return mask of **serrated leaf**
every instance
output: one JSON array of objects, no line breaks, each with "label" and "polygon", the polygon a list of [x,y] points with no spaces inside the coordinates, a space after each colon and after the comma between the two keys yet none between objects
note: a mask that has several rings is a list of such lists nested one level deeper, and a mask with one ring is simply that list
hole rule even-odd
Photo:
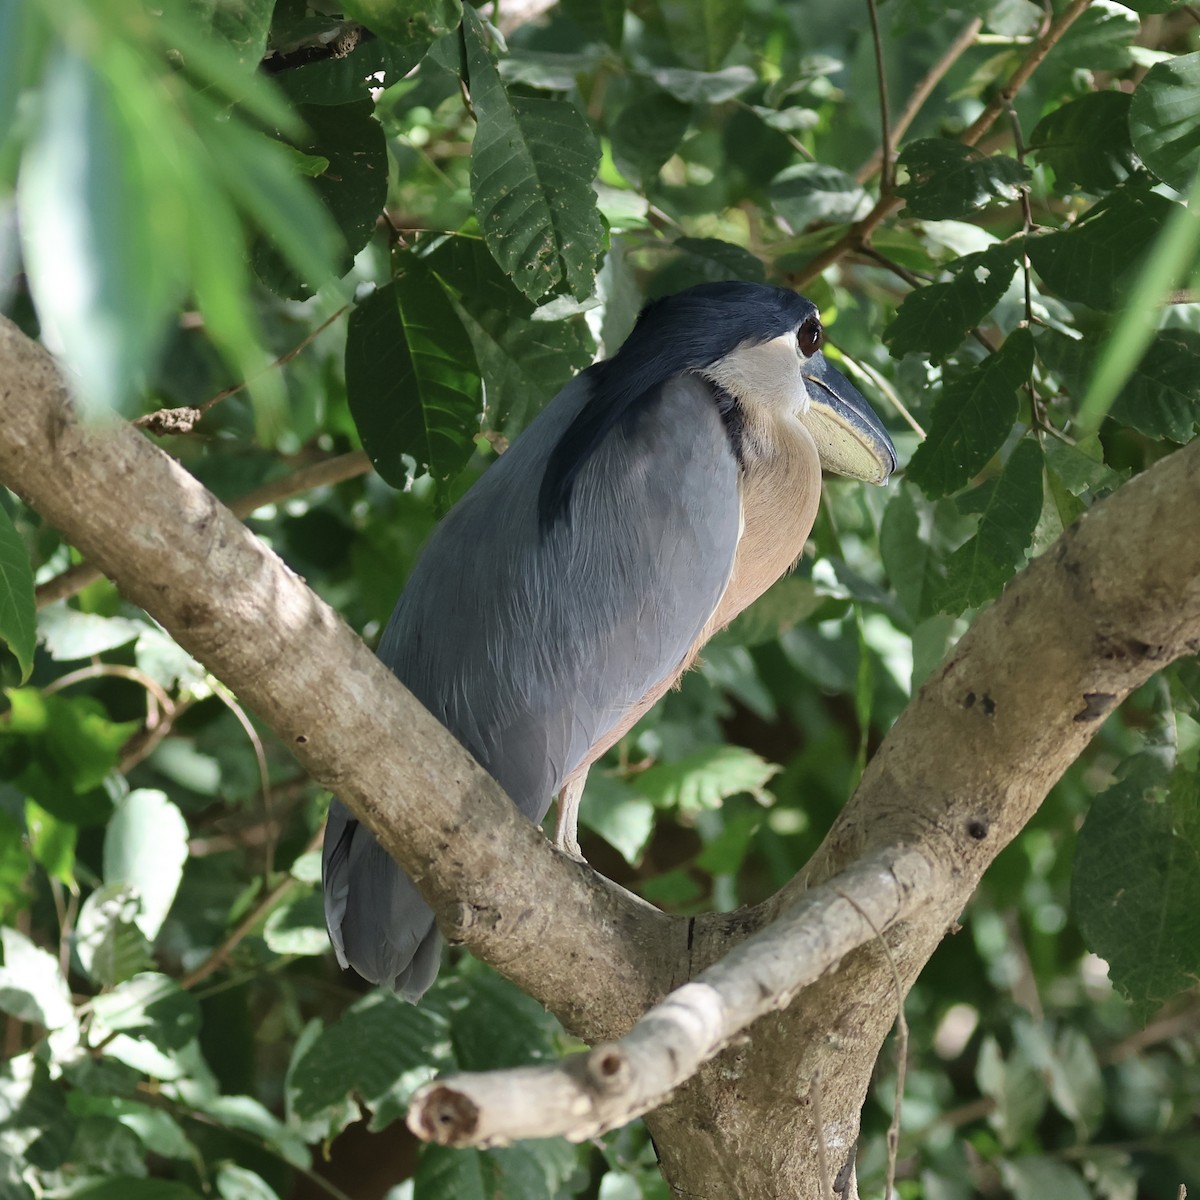
[{"label": "serrated leaf", "polygon": [[136,923],[150,942],[155,939],[174,900],[188,856],[188,827],[179,809],[162,791],[138,789],[121,798],[116,804],[105,834],[103,854],[103,869],[106,886],[125,885],[135,889],[139,902]]},{"label": "serrated leaf", "polygon": [[725,799],[746,792],[761,801],[766,798],[765,785],[781,769],[748,750],[737,746],[723,745],[707,748],[672,763],[659,763],[639,773],[631,782],[637,791],[659,807],[676,807],[686,813],[718,808]]},{"label": "serrated leaf", "polygon": [[1079,496],[1102,489],[1112,489],[1121,483],[1121,477],[1103,462],[1102,449],[1097,439],[1089,439],[1074,445],[1070,445],[1056,438],[1047,438],[1044,446],[1047,468],[1062,484],[1072,496]]},{"label": "serrated leaf", "polygon": [[1082,302],[1096,309],[1107,310],[1119,307],[1126,296],[1130,280],[1140,267],[1154,240],[1178,205],[1154,192],[1124,188],[1105,197],[1069,230],[1028,239],[1028,256],[1047,286],[1065,299]]},{"label": "serrated leaf", "polygon": [[1074,185],[1089,191],[1100,192],[1116,186],[1137,170],[1141,164],[1130,137],[1129,118],[1131,97],[1125,92],[1106,91],[1088,94],[1067,103],[1047,114],[1030,134],[1029,147],[1041,161],[1053,169],[1060,185]]},{"label": "serrated leaf", "polygon": [[1015,249],[1010,245],[999,244],[989,250],[965,256],[952,266],[953,278],[950,282],[932,284],[913,291],[905,299],[895,318],[884,330],[883,337],[895,358],[913,352],[926,352],[934,362],[941,362],[958,347],[968,334],[989,314],[1005,293],[1016,269]]},{"label": "serrated leaf", "polygon": [[24,545],[5,508],[0,504],[0,638],[7,644],[20,665],[22,682],[28,679],[32,669],[37,633],[37,615],[32,567]]},{"label": "serrated leaf", "polygon": [[1016,159],[1003,155],[986,156],[976,149],[947,139],[923,139],[907,144],[897,160],[908,172],[909,179],[897,187],[897,193],[906,200],[908,216],[937,220],[965,217],[995,202],[1011,203],[1019,198],[1022,184],[1031,178],[1029,170]]},{"label": "serrated leaf", "polygon": [[506,1149],[481,1151],[470,1148],[459,1150],[430,1145],[422,1154],[414,1177],[416,1196],[460,1200],[558,1200],[564,1183],[575,1171],[578,1152],[571,1144],[561,1139],[525,1141]]},{"label": "serrated leaf", "polygon": [[945,384],[934,406],[927,437],[913,454],[906,476],[932,498],[945,495],[965,485],[1000,448],[1011,429],[1018,413],[1017,391],[1029,378],[1033,364],[1033,340],[1028,330],[1020,328],[1011,334],[1002,347],[981,363]]},{"label": "serrated leaf", "polygon": [[527,299],[512,286],[478,238],[455,237],[446,239],[422,260],[453,293],[460,319],[472,343],[481,374],[486,381],[485,427],[510,435],[520,430],[577,372],[591,363],[595,345],[583,315],[560,321],[530,320],[533,310]]},{"label": "serrated leaf", "polygon": [[478,123],[471,155],[471,188],[478,220],[493,256],[525,294],[535,301],[564,287],[579,301],[590,296],[605,235],[592,186],[601,155],[591,128],[569,101],[509,95],[489,54],[478,17],[469,5],[464,8],[463,22],[472,106]]},{"label": "serrated leaf", "polygon": [[1042,508],[1043,492],[1042,482],[1043,460],[1041,450],[1034,440],[1024,440],[1015,447],[1001,474],[990,489],[977,533],[946,560],[946,581],[937,591],[935,602],[940,610],[955,615],[982,604],[998,595],[1006,582],[1024,562]]},{"label": "serrated leaf", "polygon": [[408,455],[441,486],[461,470],[470,457],[482,407],[481,388],[471,343],[441,285],[416,259],[404,259],[399,277],[364,300],[350,316],[346,350],[346,383],[350,408],[365,448],[380,475],[398,489],[407,486],[411,475],[401,458]]},{"label": "serrated leaf", "polygon": [[[1159,1004],[1194,984],[1200,973],[1200,821],[1200,777],[1180,767],[1171,776],[1156,758],[1137,759],[1121,780],[1095,799],[1078,839],[1072,878],[1072,908],[1088,948],[1108,962],[1111,981],[1133,1002],[1141,1016],[1148,1016]],[[1088,719],[1087,698],[1080,697],[1080,720]]]},{"label": "serrated leaf", "polygon": [[343,8],[346,13],[394,46],[425,49],[436,39],[458,28],[461,10],[457,0],[344,0]]},{"label": "serrated leaf", "polygon": [[1162,180],[1178,190],[1187,191],[1200,168],[1200,52],[1179,56],[1153,66],[1134,92],[1129,109],[1129,129],[1134,148],[1149,168]]},{"label": "serrated leaf", "polygon": [[140,903],[132,888],[123,884],[98,888],[88,895],[81,908],[74,938],[74,949],[83,969],[94,981],[103,986],[112,986],[152,967],[151,945],[136,923]]},{"label": "serrated leaf", "polygon": [[358,1094],[372,1111],[385,1105],[395,1109],[413,1090],[431,1076],[436,1062],[447,1055],[448,1023],[427,1008],[416,1008],[392,993],[378,990],[352,1005],[339,1020],[297,1047],[289,1072],[287,1094],[289,1111],[310,1133],[324,1126],[327,1136],[333,1136],[358,1115],[345,1107],[348,1096]]},{"label": "serrated leaf", "polygon": [[864,188],[849,175],[835,167],[820,163],[800,163],[785,170],[773,179],[768,190],[772,206],[796,233],[800,233],[813,223],[846,224],[865,216],[871,207],[871,200]]},{"label": "serrated leaf", "polygon": [[745,16],[745,0],[655,0],[672,47],[682,61],[708,72],[719,67],[739,39]]}]

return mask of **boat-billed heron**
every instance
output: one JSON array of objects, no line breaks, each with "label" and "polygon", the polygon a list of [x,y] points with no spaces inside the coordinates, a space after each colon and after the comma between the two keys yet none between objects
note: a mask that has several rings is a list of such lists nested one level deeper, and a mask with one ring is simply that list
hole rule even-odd
[{"label": "boat-billed heron", "polygon": [[[617,354],[590,367],[568,383],[438,525],[409,578],[377,650],[380,658],[500,784],[525,814],[539,823],[560,792],[558,845],[578,855],[574,815],[586,772],[681,677],[705,642],[791,567],[802,553],[818,509],[822,468],[876,484],[886,481],[896,464],[894,448],[872,408],[822,354],[823,329],[814,304],[790,290],[747,282],[705,284],[649,303]],[[439,968],[441,942],[432,913],[409,878],[336,799],[324,834],[323,877],[327,925],[340,964],[415,1001],[429,987]]]}]

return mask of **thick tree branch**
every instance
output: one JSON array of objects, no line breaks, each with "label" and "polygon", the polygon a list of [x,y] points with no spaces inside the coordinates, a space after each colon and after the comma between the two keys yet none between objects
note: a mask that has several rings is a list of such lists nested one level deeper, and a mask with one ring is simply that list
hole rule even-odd
[{"label": "thick tree branch", "polygon": [[808,893],[793,910],[733,948],[725,957],[655,1005],[624,1037],[554,1065],[448,1076],[420,1088],[411,1101],[407,1124],[419,1137],[449,1145],[499,1145],[523,1138],[559,1136],[579,1142],[626,1123],[652,1109],[761,1015],[786,1008],[798,990],[835,968],[847,954],[913,914],[945,888],[944,867],[918,850],[899,850],[856,864],[835,880]]}]

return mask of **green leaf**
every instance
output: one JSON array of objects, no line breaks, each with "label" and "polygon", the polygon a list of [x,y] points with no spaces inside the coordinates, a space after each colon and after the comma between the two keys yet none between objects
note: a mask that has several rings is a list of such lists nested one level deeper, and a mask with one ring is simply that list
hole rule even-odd
[{"label": "green leaf", "polygon": [[511,435],[521,429],[577,372],[591,363],[595,347],[585,319],[581,314],[562,321],[532,320],[533,308],[499,268],[479,238],[448,237],[422,260],[453,293],[460,321],[471,340],[482,377],[486,380],[485,427]]},{"label": "green leaf", "polygon": [[632,182],[645,188],[653,183],[662,167],[675,152],[688,129],[693,111],[691,106],[656,88],[635,91],[616,117],[611,133],[613,159],[621,173]]},{"label": "green leaf", "polygon": [[625,0],[561,0],[561,7],[589,36],[606,42],[615,49],[621,49],[626,5]]},{"label": "green leaf", "polygon": [[313,1040],[300,1042],[289,1070],[287,1093],[289,1113],[303,1125],[308,1135],[324,1129],[320,1136],[334,1136],[358,1115],[345,1107],[347,1098],[353,1094],[360,1096],[372,1113],[385,1106],[395,1113],[415,1088],[432,1076],[436,1063],[448,1053],[448,1027],[445,1019],[424,1008],[417,1008],[388,991],[376,990],[351,1006],[337,1022],[325,1028]]},{"label": "green leaf", "polygon": [[933,499],[965,486],[1001,447],[1013,426],[1018,410],[1017,391],[1029,378],[1033,363],[1033,339],[1027,329],[1016,329],[996,353],[945,384],[934,406],[927,439],[915,451],[908,468],[907,477]]},{"label": "green leaf", "polygon": [[[1142,756],[1118,782],[1095,799],[1078,839],[1072,878],[1071,905],[1088,948],[1108,962],[1111,982],[1132,1001],[1141,1017],[1148,1017],[1159,1005],[1194,984],[1200,969],[1200,776],[1180,768],[1169,776],[1159,759]],[[1091,705],[1081,696],[1078,720],[1090,720]]]},{"label": "green leaf", "polygon": [[676,807],[686,813],[718,808],[725,799],[746,792],[764,803],[768,797],[764,786],[781,768],[738,746],[722,745],[706,748],[675,762],[657,764],[636,775],[632,782],[637,791],[659,807]]},{"label": "green leaf", "polygon": [[654,806],[623,781],[594,768],[589,776],[583,804],[580,811],[580,823],[604,839],[632,866],[639,865],[654,828]]},{"label": "green leaf", "polygon": [[117,616],[106,617],[99,614],[82,612],[62,602],[45,607],[40,617],[40,636],[47,651],[54,660],[60,662],[71,662],[90,658],[125,645],[147,631],[148,626],[145,622]]},{"label": "green leaf", "polygon": [[770,184],[769,195],[772,206],[796,233],[803,232],[811,223],[846,224],[865,216],[871,207],[871,200],[864,188],[845,172],[826,164],[805,162],[789,167],[774,178]]},{"label": "green leaf", "polygon": [[885,511],[880,530],[880,553],[891,585],[913,622],[935,611],[934,597],[940,589],[943,578],[939,557],[932,533],[934,508],[909,486],[901,486]]},{"label": "green leaf", "polygon": [[1054,171],[1059,185],[1071,185],[1093,192],[1101,192],[1118,185],[1137,170],[1141,164],[1130,137],[1129,119],[1131,98],[1126,92],[1104,91],[1085,95],[1051,111],[1037,125],[1030,136],[1029,149]]},{"label": "green leaf", "polygon": [[28,901],[25,884],[29,868],[28,857],[22,843],[23,830],[20,824],[5,812],[0,811],[0,923],[11,919],[13,913]]},{"label": "green leaf", "polygon": [[325,922],[323,900],[317,892],[309,891],[289,900],[272,911],[264,925],[263,936],[268,948],[277,954],[305,956],[327,954],[330,945]]},{"label": "green leaf", "polygon": [[3,951],[3,964],[0,968],[0,1010],[26,1022],[34,1023],[52,1031],[59,1029],[75,1041],[78,1036],[78,1022],[71,1000],[70,990],[55,958],[15,929],[0,926],[0,947]]},{"label": "green leaf", "polygon": [[160,790],[138,789],[118,800],[105,834],[103,857],[104,880],[107,885],[126,885],[135,889],[140,903],[136,923],[150,942],[155,939],[174,900],[188,856],[188,831],[186,822],[179,810]]},{"label": "green leaf", "polygon": [[671,45],[681,60],[702,70],[713,71],[720,66],[739,39],[745,16],[745,0],[656,0],[656,6],[663,22]]},{"label": "green leaf", "polygon": [[397,279],[367,297],[350,316],[346,349],[346,383],[350,408],[366,450],[377,470],[392,485],[404,489],[413,474],[401,459],[406,455],[415,460],[417,471],[427,471],[439,486],[458,473],[470,458],[482,404],[480,379],[475,371],[472,344],[442,286],[416,259],[405,257]]},{"label": "green leaf", "polygon": [[183,1184],[173,1181],[125,1176],[115,1176],[96,1183],[73,1190],[72,1195],[83,1200],[202,1200],[200,1194]]},{"label": "green leaf", "polygon": [[1153,66],[1134,92],[1129,111],[1129,128],[1134,148],[1149,168],[1162,180],[1178,190],[1187,191],[1200,168],[1200,52],[1173,58]]},{"label": "green leaf", "polygon": [[275,0],[235,0],[215,5],[212,14],[212,32],[227,46],[238,63],[249,73],[257,70],[265,52]]},{"label": "green leaf", "polygon": [[564,1182],[575,1172],[578,1151],[562,1138],[525,1141],[506,1149],[482,1151],[428,1146],[419,1159],[415,1178],[415,1196],[452,1200],[559,1200]]},{"label": "green leaf", "polygon": [[765,277],[762,262],[743,247],[714,238],[679,237],[672,245],[675,255],[662,270],[658,271],[647,283],[644,294],[649,300],[678,291],[698,283],[742,279],[761,283]]},{"label": "green leaf", "polygon": [[712,640],[715,645],[725,644],[750,647],[764,644],[775,640],[786,630],[814,615],[828,597],[812,580],[793,575],[786,575],[775,583]]},{"label": "green leaf", "polygon": [[105,885],[91,892],[82,905],[76,927],[74,949],[82,968],[94,981],[103,986],[113,986],[152,967],[151,944],[136,923],[140,905],[137,895],[129,885]]},{"label": "green leaf", "polygon": [[720,71],[704,72],[678,68],[659,68],[644,72],[645,76],[661,89],[684,103],[691,105],[714,105],[724,103],[753,87],[758,81],[754,72],[746,66],[731,66]]},{"label": "green leaf", "polygon": [[1019,199],[1022,184],[1032,178],[1028,169],[1016,159],[1003,155],[986,156],[976,149],[947,139],[923,139],[907,144],[897,160],[908,172],[908,181],[897,186],[897,193],[906,200],[908,216],[936,220],[965,217],[995,202],[1011,203]]},{"label": "green leaf", "polygon": [[1041,1200],[1052,1196],[1057,1200],[1092,1200],[1093,1192],[1078,1173],[1066,1164],[1047,1157],[1029,1156],[1000,1163],[1000,1171],[1005,1187],[1015,1200]]},{"label": "green leaf", "polygon": [[343,0],[342,10],[380,37],[396,46],[419,48],[422,52],[438,38],[459,28],[461,8],[455,0]]},{"label": "green leaf", "polygon": [[1102,311],[1120,307],[1126,297],[1129,284],[1165,222],[1179,206],[1157,194],[1139,189],[1125,188],[1106,196],[1069,230],[1031,238],[1027,242],[1029,258],[1047,286],[1067,300],[1079,301]]},{"label": "green leaf", "polygon": [[599,147],[588,123],[568,101],[509,95],[487,50],[478,16],[468,4],[464,10],[463,24],[472,104],[478,125],[471,153],[471,188],[477,217],[492,255],[532,301],[564,288],[581,301],[592,294],[596,269],[605,238],[592,185],[599,159]]},{"label": "green leaf", "polygon": [[5,508],[0,504],[0,636],[8,645],[21,668],[21,682],[27,680],[32,670],[37,633],[37,617],[33,574],[28,553]]},{"label": "green leaf", "polygon": [[977,534],[952,554],[946,562],[945,585],[937,591],[936,604],[941,611],[956,614],[980,605],[997,596],[1006,582],[1024,562],[1042,508],[1043,490],[1042,482],[1043,458],[1037,442],[1029,439],[1017,443],[999,478],[989,487]]},{"label": "green leaf", "polygon": [[1019,1048],[1005,1061],[994,1036],[988,1035],[983,1040],[975,1070],[975,1079],[981,1093],[993,1101],[994,1108],[989,1120],[999,1135],[1002,1145],[1009,1147],[1017,1145],[1032,1134],[1046,1107],[1046,1089],[1040,1071]]},{"label": "green leaf", "polygon": [[1153,438],[1165,438],[1180,444],[1190,442],[1200,422],[1200,331],[1170,328],[1157,334],[1110,410],[1113,419]]},{"label": "green leaf", "polygon": [[54,336],[77,391],[87,402],[131,412],[129,401],[163,344],[168,317],[182,289],[177,255],[160,253],[177,205],[169,198],[159,207],[160,196],[141,172],[134,132],[115,103],[112,91],[88,61],[61,51],[47,69],[55,85],[42,93],[42,112],[24,155],[18,186],[21,236],[30,289],[44,330]]},{"label": "green leaf", "polygon": [[277,1200],[277,1194],[260,1175],[243,1167],[230,1163],[224,1163],[218,1169],[216,1179],[217,1191],[223,1200]]},{"label": "green leaf", "polygon": [[101,1041],[111,1033],[122,1033],[147,1040],[164,1051],[180,1050],[198,1035],[200,1027],[200,1007],[197,999],[169,977],[155,972],[144,972],[127,979],[93,1000],[93,1011],[100,1028],[93,1024],[89,1037],[94,1044]]},{"label": "green leaf", "polygon": [[25,806],[26,829],[30,850],[34,858],[45,870],[47,875],[70,887],[75,887],[74,871],[76,842],[78,830],[74,824],[62,821],[50,814],[34,801],[26,799]]},{"label": "green leaf", "polygon": [[1090,77],[1100,71],[1122,72],[1132,64],[1131,47],[1139,32],[1139,21],[1127,6],[1117,3],[1092,3],[1070,27],[1060,42],[1054,46],[1039,69],[1039,76],[1049,80],[1066,79],[1076,70],[1088,71]]},{"label": "green leaf", "polygon": [[905,299],[895,318],[884,330],[883,337],[895,358],[914,352],[926,352],[935,363],[946,359],[993,309],[1005,293],[1016,269],[1015,249],[1010,245],[998,244],[988,250],[964,256],[950,267],[954,278],[949,282],[932,284],[913,291]]}]

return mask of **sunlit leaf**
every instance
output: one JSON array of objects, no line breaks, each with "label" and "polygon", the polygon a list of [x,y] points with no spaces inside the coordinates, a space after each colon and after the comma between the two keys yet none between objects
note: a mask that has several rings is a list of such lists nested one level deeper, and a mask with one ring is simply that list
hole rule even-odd
[{"label": "sunlit leaf", "polygon": [[186,823],[178,808],[161,791],[138,788],[117,802],[104,839],[104,878],[107,885],[124,885],[136,889],[140,908],[134,920],[147,938],[154,941],[174,900],[188,855]]},{"label": "sunlit leaf", "polygon": [[22,681],[27,679],[32,669],[37,633],[36,627],[37,619],[33,574],[28,553],[5,508],[0,504],[0,637],[9,647],[21,667]]},{"label": "sunlit leaf", "polygon": [[763,801],[766,797],[765,785],[780,769],[751,751],[737,746],[723,745],[709,748],[675,762],[657,764],[637,774],[631,782],[639,793],[660,807],[677,807],[686,812],[718,807],[724,799],[745,792]]},{"label": "sunlit leaf", "polygon": [[842,224],[854,221],[866,215],[871,207],[871,200],[863,187],[843,171],[821,163],[800,163],[786,169],[772,180],[769,192],[772,205],[794,231],[801,232],[813,223]]}]

